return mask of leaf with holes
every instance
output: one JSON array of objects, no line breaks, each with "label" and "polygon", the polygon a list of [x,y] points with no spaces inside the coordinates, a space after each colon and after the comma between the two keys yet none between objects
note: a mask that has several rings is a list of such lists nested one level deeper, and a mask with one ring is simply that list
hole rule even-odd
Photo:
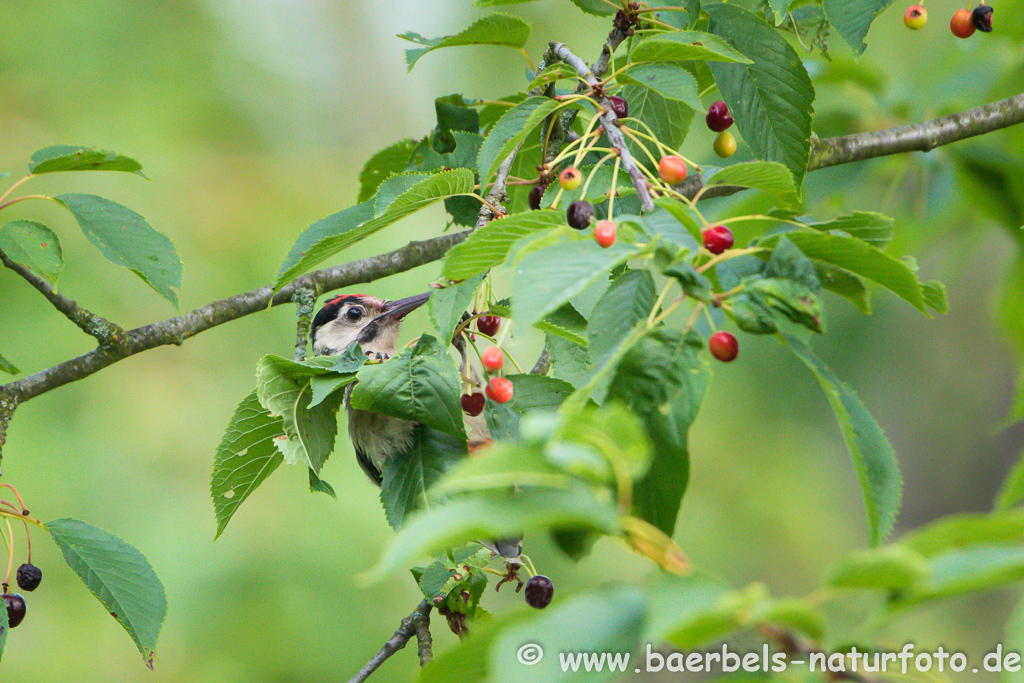
[{"label": "leaf with holes", "polygon": [[277,438],[286,438],[281,418],[274,416],[260,405],[255,389],[237,407],[216,452],[210,487],[211,497],[214,505],[217,530],[215,538],[220,536],[239,507],[258,486],[281,464],[283,457],[274,444]]},{"label": "leaf with holes", "polygon": [[145,177],[141,170],[141,164],[136,160],[120,154],[94,148],[66,145],[55,145],[38,150],[32,154],[29,169],[30,173],[37,175],[46,173],[66,171],[117,171],[133,173]]},{"label": "leaf with holes", "polygon": [[59,519],[46,524],[47,529],[62,552],[65,560],[107,610],[124,628],[135,642],[147,666],[152,670],[157,639],[167,611],[167,602],[164,588],[150,564],[138,550],[109,533],[79,520]]},{"label": "leaf with holes", "polygon": [[420,422],[430,427],[465,440],[466,436],[460,403],[461,389],[458,371],[440,342],[430,335],[422,335],[414,347],[405,349],[383,363],[364,365],[358,374],[358,383],[352,391],[350,401],[353,408],[381,413],[402,419]]},{"label": "leaf with holes", "polygon": [[337,411],[342,401],[341,393],[331,393],[321,402],[314,406],[310,405],[312,397],[311,378],[328,373],[326,359],[313,359],[316,363],[300,363],[272,355],[266,355],[257,363],[257,396],[261,405],[273,415],[282,419],[287,441],[275,443],[290,464],[301,461],[318,473],[333,450],[337,431]]},{"label": "leaf with holes", "polygon": [[54,198],[73,214],[86,236],[101,252],[111,262],[129,269],[140,277],[161,296],[177,306],[177,297],[171,288],[180,288],[182,267],[174,246],[168,238],[151,227],[142,216],[115,202],[94,195],[82,194],[64,194]]},{"label": "leaf with holes", "polygon": [[809,76],[799,56],[777,31],[755,15],[730,4],[714,4],[704,8],[711,17],[710,29],[752,60],[752,64],[733,64],[721,62],[708,62],[723,98],[735,120],[737,128],[757,159],[783,163],[793,175],[797,189],[801,186],[808,162],[811,130],[811,115],[815,93]]},{"label": "leaf with holes", "polygon": [[409,72],[421,57],[434,50],[447,47],[474,45],[494,45],[522,49],[530,37],[530,25],[518,17],[497,13],[482,18],[457,34],[435,38],[426,38],[414,32],[408,32],[397,36],[411,42],[426,46],[405,51],[408,70]]}]

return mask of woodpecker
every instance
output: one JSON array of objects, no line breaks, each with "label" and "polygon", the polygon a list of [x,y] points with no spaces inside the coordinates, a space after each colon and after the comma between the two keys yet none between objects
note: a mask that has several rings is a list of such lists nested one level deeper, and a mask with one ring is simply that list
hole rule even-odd
[{"label": "woodpecker", "polygon": [[[396,351],[398,335],[405,316],[426,302],[432,294],[428,292],[407,298],[391,301],[361,294],[341,295],[328,300],[315,316],[310,330],[314,355],[341,355],[356,341],[366,356],[377,361],[387,361]],[[411,449],[420,423],[401,419],[374,412],[351,408],[350,395],[354,384],[346,387],[345,404],[348,420],[348,429],[359,465],[375,485],[381,486],[384,463],[392,458],[400,458]],[[512,568],[519,565],[522,547],[521,538],[481,542],[484,546],[502,556],[510,565],[510,571],[514,575]],[[487,434],[482,420],[476,420],[470,427],[471,438],[470,449]],[[460,336],[455,342],[465,362],[465,348]]]}]

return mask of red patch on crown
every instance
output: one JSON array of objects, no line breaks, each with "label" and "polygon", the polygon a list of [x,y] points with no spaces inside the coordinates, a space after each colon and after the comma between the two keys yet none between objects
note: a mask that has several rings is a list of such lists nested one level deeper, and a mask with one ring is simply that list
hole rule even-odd
[{"label": "red patch on crown", "polygon": [[350,300],[354,300],[358,301],[366,296],[362,294],[343,294],[331,299],[324,304],[326,306],[339,304],[345,301]]}]

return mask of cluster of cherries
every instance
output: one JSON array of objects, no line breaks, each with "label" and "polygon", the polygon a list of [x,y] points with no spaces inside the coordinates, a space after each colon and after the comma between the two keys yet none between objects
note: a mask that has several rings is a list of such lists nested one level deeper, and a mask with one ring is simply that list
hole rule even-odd
[{"label": "cluster of cherries", "polygon": [[[461,395],[461,406],[464,412],[471,416],[479,416],[483,411],[487,398],[501,405],[511,399],[513,394],[513,385],[506,377],[494,376],[488,382],[483,393],[469,393]],[[483,351],[480,360],[489,373],[499,373],[503,365],[504,354],[498,346],[491,346]],[[500,317],[486,315],[478,318],[476,322],[477,328],[481,333],[493,338],[497,333],[500,327]]]},{"label": "cluster of cherries", "polygon": [[[8,584],[4,582],[2,597],[6,606],[9,627],[13,629],[21,624],[27,614],[27,608],[25,600],[20,594],[8,594]],[[17,584],[21,589],[29,592],[33,591],[40,585],[42,578],[42,573],[40,568],[28,562],[23,564],[18,568],[16,576]]]},{"label": "cluster of cherries", "polygon": [[[969,38],[977,31],[992,32],[992,22],[993,8],[986,5],[984,0],[981,0],[980,4],[972,10],[964,8],[958,9],[950,20],[950,30],[956,36],[963,39]],[[928,14],[923,4],[914,4],[909,7],[904,14],[903,20],[905,25],[912,30],[918,30],[924,27],[927,22]]]}]

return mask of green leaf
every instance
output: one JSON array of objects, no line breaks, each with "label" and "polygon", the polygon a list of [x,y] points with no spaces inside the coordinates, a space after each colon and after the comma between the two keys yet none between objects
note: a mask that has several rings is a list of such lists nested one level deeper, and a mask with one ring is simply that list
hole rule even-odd
[{"label": "green leaf", "polygon": [[[548,334],[560,337],[581,346],[588,346],[588,341],[586,335],[587,321],[570,302],[563,305],[533,325],[538,329]],[[599,279],[598,284],[603,283]]]},{"label": "green leaf", "polygon": [[614,8],[609,6],[609,4],[600,0],[571,0],[579,9],[588,14],[599,16],[609,16],[616,12]]},{"label": "green leaf", "polygon": [[53,172],[94,170],[99,171],[119,171],[133,173],[145,177],[141,170],[141,164],[133,158],[100,149],[66,145],[55,145],[38,150],[32,154],[29,171],[35,175]]},{"label": "green leaf", "polygon": [[370,573],[371,578],[377,579],[408,566],[422,556],[429,556],[446,548],[459,545],[476,538],[505,538],[540,528],[588,528],[610,534],[618,532],[618,513],[612,503],[599,501],[589,487],[577,486],[569,489],[527,489],[515,495],[501,494],[468,496],[420,512],[409,518],[388,545],[378,564]]},{"label": "green leaf", "polygon": [[752,60],[747,55],[731,46],[727,41],[713,34],[695,31],[674,31],[655,35],[643,40],[631,51],[630,58],[633,63],[646,62],[684,61],[699,60],[751,64]]},{"label": "green leaf", "polygon": [[177,296],[170,288],[180,288],[182,266],[174,247],[169,239],[149,226],[142,216],[115,202],[94,195],[80,194],[64,194],[54,198],[73,214],[86,236],[111,262],[129,269],[140,277],[161,296],[177,306]]},{"label": "green leaf", "polygon": [[473,299],[476,292],[483,280],[482,274],[467,279],[459,284],[434,291],[428,302],[428,310],[435,327],[438,331],[441,340],[446,346],[452,339],[453,333],[461,321],[463,315]]},{"label": "green leaf", "polygon": [[798,191],[793,175],[787,167],[780,163],[765,161],[752,161],[736,163],[718,170],[705,180],[705,187],[722,186],[739,186],[759,190],[771,195],[787,206],[795,206],[798,202]]},{"label": "green leaf", "polygon": [[448,197],[471,193],[474,185],[474,172],[468,169],[455,169],[426,176],[415,174],[395,176],[381,183],[376,196],[373,217],[369,218],[370,200],[315,223],[300,236],[281,268],[275,288],[279,290],[296,277],[319,263],[372,234],[422,209]]},{"label": "green leaf", "polygon": [[380,184],[386,179],[392,175],[404,172],[408,165],[413,152],[416,148],[418,143],[411,139],[405,139],[390,146],[376,153],[367,161],[359,175],[360,189],[357,200],[360,204],[372,198]]},{"label": "green leaf", "polygon": [[217,530],[215,538],[219,537],[240,505],[282,462],[283,457],[274,444],[275,440],[285,437],[281,419],[272,415],[261,406],[255,390],[240,402],[231,419],[215,455],[210,487],[210,493],[214,505]]},{"label": "green leaf", "polygon": [[670,266],[663,271],[665,275],[672,277],[677,281],[685,294],[693,299],[706,303],[711,303],[713,298],[713,285],[707,277],[700,273],[687,261],[681,261]]},{"label": "green leaf", "polygon": [[343,399],[335,392],[316,406],[310,406],[312,394],[310,378],[327,373],[322,364],[317,367],[267,354],[257,363],[257,396],[261,405],[273,415],[283,419],[284,434],[288,437],[277,444],[291,465],[301,461],[318,473],[333,450],[337,431],[337,411]]},{"label": "green leaf", "polygon": [[769,0],[769,5],[772,11],[775,25],[779,25],[782,22],[793,0]]},{"label": "green leaf", "polygon": [[1024,456],[1021,456],[1004,481],[996,498],[994,509],[998,511],[1006,510],[1020,504],[1024,499]]},{"label": "green leaf", "polygon": [[[528,619],[505,628],[496,638],[490,649],[489,681],[544,683],[561,683],[565,681],[585,681],[589,683],[624,680],[621,674],[613,674],[610,663],[604,671],[589,671],[582,664],[578,674],[563,669],[560,661],[563,653],[608,653],[614,655],[640,650],[645,608],[642,589],[634,585],[620,585],[600,588],[560,600],[556,590],[555,602],[543,610],[534,610]],[[526,668],[520,659],[521,653],[525,655],[524,644],[536,644],[543,648],[544,656]],[[631,659],[627,670],[632,671],[634,667]]]},{"label": "green leaf", "polygon": [[558,337],[549,333],[544,336],[551,358],[551,368],[552,376],[567,382],[578,389],[585,385],[593,369],[587,348],[563,337]]},{"label": "green leaf", "polygon": [[846,270],[830,264],[817,261],[813,261],[816,273],[823,288],[847,299],[865,314],[871,314],[870,292],[866,287],[862,279]]},{"label": "green leaf", "polygon": [[522,414],[533,409],[544,409],[557,408],[573,390],[573,386],[566,381],[552,377],[529,374],[513,374],[506,377],[512,382],[513,390],[512,407]]},{"label": "green leaf", "polygon": [[639,324],[644,324],[654,305],[657,295],[651,274],[647,269],[629,271],[613,279],[611,285],[597,303],[592,313],[588,329],[590,355],[596,367],[604,365],[612,356],[615,349],[628,335],[631,330]]},{"label": "green leaf", "polygon": [[7,374],[14,375],[20,374],[21,371],[12,363],[0,354],[0,372],[3,372]]},{"label": "green leaf", "polygon": [[429,335],[422,335],[414,348],[403,350],[384,363],[364,365],[358,374],[358,383],[350,394],[351,408],[381,413],[406,420],[415,421],[465,440],[466,436],[460,403],[461,391],[458,372],[445,350],[445,346]]},{"label": "green leaf", "polygon": [[388,522],[394,529],[399,529],[410,512],[418,507],[425,499],[425,494],[454,463],[464,459],[467,453],[465,440],[419,424],[414,433],[414,441],[410,450],[386,461],[382,469],[381,499]]},{"label": "green leaf", "polygon": [[315,493],[319,492],[328,495],[332,498],[337,499],[337,496],[332,486],[327,482],[319,478],[316,472],[313,471],[312,468],[307,468],[309,481],[310,492]]},{"label": "green leaf", "polygon": [[513,312],[517,326],[529,327],[585,289],[590,283],[607,274],[615,267],[624,263],[637,254],[636,248],[621,241],[606,249],[601,248],[591,237],[566,234],[566,239],[526,255],[515,265],[513,279]]},{"label": "green leaf", "polygon": [[877,545],[891,532],[899,509],[901,493],[901,478],[895,454],[884,433],[852,389],[838,379],[830,368],[817,358],[803,342],[788,334],[783,334],[782,338],[798,358],[813,372],[820,382],[838,421],[858,474],[866,508],[872,544]]},{"label": "green leaf", "polygon": [[[928,315],[927,305],[929,300],[925,296],[925,288],[918,280],[913,270],[903,261],[889,256],[859,239],[827,233],[804,231],[793,231],[785,234],[807,257],[833,265],[880,284]],[[777,238],[773,237],[761,241],[767,247]],[[933,304],[939,302],[932,299]]]},{"label": "green leaf", "polygon": [[24,266],[54,285],[64,265],[61,247],[57,235],[44,225],[32,221],[18,220],[6,224],[0,230],[0,251],[4,252],[11,260]]},{"label": "green leaf", "polygon": [[680,650],[694,649],[710,641],[719,640],[744,626],[750,612],[762,606],[768,600],[764,588],[758,584],[753,584],[744,590],[734,591],[719,581],[704,577],[680,577],[668,574],[660,576],[648,599],[649,614],[644,640],[651,642],[668,642]]},{"label": "green leaf", "polygon": [[931,558],[930,571],[927,577],[897,599],[897,605],[913,604],[936,598],[940,598],[988,589],[1024,579],[1024,545],[978,545],[950,550]]},{"label": "green leaf", "polygon": [[807,223],[808,227],[824,232],[830,232],[837,231],[861,240],[881,250],[885,249],[894,238],[894,219],[878,213],[870,212],[854,212],[828,221]]},{"label": "green leaf", "polygon": [[679,101],[695,111],[703,109],[696,80],[688,70],[676,64],[668,62],[659,63],[634,63],[618,74],[617,79],[619,83],[631,83],[653,90],[665,99]]},{"label": "green leaf", "polygon": [[636,414],[621,404],[609,404],[595,409],[589,408],[577,413],[562,416],[561,424],[553,439],[582,445],[601,455],[617,472],[625,471],[634,480],[642,477],[649,471],[652,455],[652,445],[644,430],[644,426]]},{"label": "green leaf", "polygon": [[453,132],[463,132],[473,134],[479,133],[480,127],[479,123],[480,119],[478,110],[459,93],[446,96],[435,98],[435,110],[437,121],[436,134],[432,140],[435,151],[442,154],[452,152],[456,146]]},{"label": "green leaf", "polygon": [[479,19],[470,26],[457,34],[429,39],[413,32],[398,35],[398,37],[427,47],[405,50],[408,71],[411,71],[418,59],[433,50],[447,47],[471,45],[495,45],[523,49],[530,35],[530,25],[518,17],[497,13]]},{"label": "green leaf", "polygon": [[474,6],[479,7],[498,6],[516,4],[523,4],[536,1],[537,0],[475,0]]},{"label": "green leaf", "polygon": [[509,154],[535,130],[546,117],[556,111],[561,105],[555,100],[543,97],[530,97],[507,111],[491,129],[480,149],[477,166],[480,174],[481,183],[486,183]]},{"label": "green leaf", "polygon": [[964,547],[979,544],[1001,544],[1018,543],[1024,536],[1024,509],[1015,509],[988,514],[966,513],[945,516],[907,534],[901,539],[901,543],[929,557],[952,548]]},{"label": "green leaf", "polygon": [[687,435],[701,405],[709,376],[707,368],[698,358],[699,343],[695,340],[684,339],[672,330],[660,329],[642,339],[625,356],[619,364],[607,397],[609,401],[617,400],[630,407],[643,421],[648,435],[654,446],[654,455],[648,474],[633,486],[633,514],[651,523],[668,535],[672,536],[681,501],[688,482],[689,470]]},{"label": "green leaf", "polygon": [[761,19],[731,4],[715,4],[704,7],[711,19],[710,29],[752,60],[752,64],[709,63],[717,85],[735,120],[737,128],[757,159],[783,163],[792,174],[797,188],[801,186],[808,162],[811,128],[811,112],[815,94],[813,86],[799,56],[780,34]]},{"label": "green leaf", "polygon": [[572,480],[563,469],[548,460],[537,445],[524,443],[520,441],[502,441],[478,452],[471,458],[466,458],[451,469],[429,489],[432,498],[458,492],[481,491],[492,489],[501,490],[516,486],[559,488],[566,489],[572,484]]},{"label": "green leaf", "polygon": [[893,0],[824,0],[823,6],[826,17],[831,25],[836,28],[857,55],[863,53],[867,46],[863,41],[874,18],[883,10],[892,4]]},{"label": "green leaf", "polygon": [[152,567],[137,549],[105,531],[81,521],[64,518],[47,523],[46,527],[62,552],[66,562],[134,640],[147,666],[152,670],[157,639],[167,611],[167,603],[164,588]]},{"label": "green leaf", "polygon": [[465,240],[451,249],[447,254],[444,265],[444,276],[453,280],[463,280],[482,273],[502,263],[507,256],[513,244],[523,237],[551,229],[565,224],[564,212],[559,211],[533,211],[513,215],[489,222],[486,226],[474,232]]},{"label": "green leaf", "polygon": [[897,590],[910,588],[928,575],[929,567],[927,559],[919,553],[900,544],[896,544],[854,552],[843,558],[829,573],[827,581],[829,585],[841,588],[876,589]]},{"label": "green leaf", "polygon": [[821,286],[814,264],[783,234],[778,240],[762,273],[765,278],[780,278],[792,281],[801,285],[815,293],[820,292]]},{"label": "green leaf", "polygon": [[748,285],[747,293],[758,303],[783,315],[793,322],[818,333],[824,333],[824,313],[820,297],[811,289],[796,281],[778,278],[763,278],[755,280]]}]

